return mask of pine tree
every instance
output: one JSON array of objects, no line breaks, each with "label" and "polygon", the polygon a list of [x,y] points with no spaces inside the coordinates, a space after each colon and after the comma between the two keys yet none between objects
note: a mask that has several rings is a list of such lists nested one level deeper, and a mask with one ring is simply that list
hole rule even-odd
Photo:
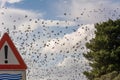
[{"label": "pine tree", "polygon": [[95,38],[94,38],[88,43],[86,43],[86,47],[90,50],[87,54],[84,54],[85,58],[89,60],[91,62],[89,63],[92,68],[92,69],[93,70],[89,71],[84,72],[84,73],[88,79],[93,80],[96,78],[102,77],[101,76],[111,72],[114,71],[115,71],[119,72],[120,70],[120,19],[119,19],[114,21],[112,20],[108,20],[107,22],[99,23],[95,24],[96,31],[95,32],[95,36],[96,34]]}]

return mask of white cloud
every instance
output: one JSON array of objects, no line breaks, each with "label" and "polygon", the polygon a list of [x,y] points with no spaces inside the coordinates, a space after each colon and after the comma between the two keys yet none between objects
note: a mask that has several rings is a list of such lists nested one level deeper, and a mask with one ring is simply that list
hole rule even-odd
[{"label": "white cloud", "polygon": [[63,27],[70,26],[74,26],[75,24],[75,22],[70,21],[66,21],[54,20],[42,20],[45,22],[45,26],[58,26]]},{"label": "white cloud", "polygon": [[[0,26],[5,26],[1,28],[4,28],[4,27],[8,28],[11,30],[12,30],[14,25],[15,25],[17,30],[21,30],[23,32],[27,30],[29,28],[32,30],[34,30],[38,28],[38,27],[42,27],[44,26],[49,27],[58,26],[62,27],[71,26],[75,25],[75,22],[69,21],[52,20],[46,20],[42,19],[43,14],[41,13],[34,12],[20,9],[10,8],[4,9],[6,8],[1,8],[0,11],[1,15],[0,13],[0,19],[1,23],[5,23],[3,24],[5,25],[1,24],[2,25]],[[2,32],[2,30],[4,31],[6,30],[2,29],[1,30]]]},{"label": "white cloud", "polygon": [[[89,68],[88,63],[86,60],[79,60],[75,58],[67,57],[69,58],[65,58],[62,62],[63,63],[60,63],[57,65],[50,68],[45,68],[41,69],[39,68],[38,70],[32,69],[32,72],[30,72],[30,76],[32,76],[28,79],[30,80],[34,80],[32,79],[40,80],[38,79],[43,80],[47,80],[49,79],[54,80],[58,79],[56,80],[70,80],[68,79],[72,80],[71,79],[75,80],[73,79],[78,80],[87,80],[85,76],[84,76],[82,72],[84,72],[86,70],[90,70],[90,66]],[[34,77],[35,75],[35,79]]]},{"label": "white cloud", "polygon": [[7,2],[12,3],[17,3],[23,1],[21,0],[7,0]]},{"label": "white cloud", "polygon": [[11,4],[21,2],[23,0],[0,0],[1,6],[1,8],[6,6],[4,5],[7,3],[9,3]]},{"label": "white cloud", "polygon": [[[33,30],[39,27],[43,27],[44,26],[44,27],[55,27],[55,26],[65,27],[68,26],[69,27],[69,26],[74,26],[75,25],[75,22],[72,22],[72,21],[60,21],[60,20],[44,20],[44,19],[39,19],[38,21],[37,19],[33,19],[32,21],[29,22],[28,21],[24,22],[24,26],[21,26],[18,28],[23,31],[27,30],[29,26],[28,25],[31,25],[30,27],[31,27],[32,30]],[[24,26],[28,26],[28,27],[25,28]]]},{"label": "white cloud", "polygon": [[[70,78],[72,79],[73,78],[73,79],[77,79],[77,80],[86,80],[86,77],[83,74],[84,71],[86,71],[86,70],[88,71],[89,70],[91,69],[88,64],[88,61],[86,59],[81,59],[81,60],[75,58],[71,58],[71,57],[66,58],[63,60],[64,61],[58,64],[58,68],[61,68],[61,70],[63,70],[63,72],[65,72],[65,76],[63,76],[63,80],[65,76],[67,76],[68,77],[68,80]],[[73,76],[76,76],[75,78]],[[65,69],[66,71],[64,71]],[[66,75],[66,74],[68,74]],[[68,72],[69,72],[69,73]]]},{"label": "white cloud", "polygon": [[81,26],[77,31],[69,34],[64,35],[64,37],[63,38],[53,39],[45,44],[50,46],[45,46],[45,48],[43,48],[43,53],[56,53],[57,52],[58,54],[61,49],[63,52],[63,53],[67,53],[64,51],[67,51],[68,49],[69,53],[74,53],[74,49],[73,46],[76,47],[77,46],[80,52],[81,51],[82,51],[80,48],[84,47],[86,42],[87,42],[95,36],[94,33],[95,29],[93,24],[89,24],[87,25]]},{"label": "white cloud", "polygon": [[[18,9],[10,8],[6,8],[8,9],[1,8],[0,11],[1,15],[0,13],[0,17],[1,25],[0,23],[1,29],[0,31],[3,33],[5,32],[8,27],[10,31],[10,32],[14,30],[14,26],[16,29],[16,30],[20,30],[19,27],[20,29],[22,25],[22,28],[25,28],[30,24],[26,22],[29,22],[29,19],[34,19],[38,17],[38,16],[41,17],[42,15],[43,14],[38,14],[34,12],[34,13],[30,11]],[[31,25],[31,29],[32,27],[34,31],[35,26],[33,25]]]},{"label": "white cloud", "polygon": [[[75,19],[75,20],[79,21],[79,23],[84,24],[88,24],[105,21],[109,19],[109,18],[114,19],[119,18],[120,12],[120,10],[118,8],[120,7],[120,3],[117,2],[113,0],[98,0],[100,1],[92,0],[69,0],[71,1],[66,0],[65,4],[64,1],[65,0],[60,0],[62,1],[58,3],[60,4],[56,3],[56,6],[58,6],[58,12],[60,13],[60,17],[66,18],[71,20]],[[66,13],[66,17],[65,14],[63,17],[63,13]],[[75,18],[79,17],[79,19],[77,19]],[[113,11],[116,10],[116,12]],[[62,8],[61,6],[62,4]],[[62,12],[62,16],[61,14]]]},{"label": "white cloud", "polygon": [[82,64],[87,64],[88,66],[88,61],[84,58],[80,60],[76,58],[67,57],[69,58],[65,58],[62,62],[58,63],[58,65],[56,66],[61,67],[66,67],[70,66],[68,67],[72,66],[77,63],[80,63],[81,66],[84,66],[80,68],[85,68],[86,66]]},{"label": "white cloud", "polygon": [[[44,79],[43,80],[51,79],[54,80],[58,79],[59,80],[75,79],[78,80],[86,80],[86,78],[83,74],[82,72],[86,70],[90,70],[91,69],[88,65],[88,61],[84,58],[82,54],[86,52],[87,50],[85,46],[85,43],[90,41],[88,40],[90,40],[95,37],[94,30],[95,32],[94,24],[87,24],[89,25],[84,25],[79,28],[78,29],[77,31],[69,34],[64,35],[64,37],[63,38],[53,39],[50,41],[46,43],[46,45],[41,52],[44,54],[50,55],[48,54],[54,53],[53,54],[53,55],[57,55],[58,56],[62,55],[64,56],[62,60],[61,61],[57,61],[56,59],[54,60],[58,62],[51,68],[46,68],[48,74],[50,72],[50,74],[45,75],[47,73],[44,73]],[[51,69],[53,71],[50,71]],[[50,57],[52,56],[48,56]],[[33,72],[32,74],[34,74]],[[42,79],[41,77],[40,79]],[[38,74],[39,76],[39,73]]]}]

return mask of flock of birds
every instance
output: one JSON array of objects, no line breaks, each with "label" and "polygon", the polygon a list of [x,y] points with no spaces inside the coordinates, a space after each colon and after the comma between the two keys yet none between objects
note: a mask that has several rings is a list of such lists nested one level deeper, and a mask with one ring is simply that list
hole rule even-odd
[{"label": "flock of birds", "polygon": [[[87,50],[84,44],[94,37],[94,31],[92,31],[90,26],[82,26],[83,24],[79,22],[80,23],[76,22],[79,21],[81,16],[84,16],[85,13],[83,12],[86,11],[88,10],[86,8],[82,9],[85,11],[81,12],[79,17],[74,18],[73,21],[74,22],[77,24],[73,26],[68,27],[70,26],[63,27],[59,26],[60,22],[56,22],[56,26],[57,24],[58,26],[53,27],[45,26],[48,24],[44,21],[46,20],[36,19],[34,19],[30,18],[29,14],[27,15],[26,13],[24,16],[20,16],[13,19],[14,15],[9,15],[9,19],[10,18],[12,22],[12,26],[7,26],[5,25],[9,22],[1,21],[0,22],[0,27],[2,28],[0,31],[0,36],[1,38],[5,31],[6,32],[10,35],[13,41],[18,49],[20,53],[24,59],[28,67],[27,72],[27,79],[30,80],[75,80],[81,80],[86,79],[82,72],[86,70],[90,70],[91,69],[88,65],[88,63],[83,57],[83,53],[88,51]],[[31,25],[29,24],[25,25],[24,23],[19,26],[25,28],[24,30],[20,30],[16,24],[23,19],[24,19],[29,22],[34,22],[34,24],[40,24],[42,25],[38,25],[36,29],[32,29]],[[120,16],[117,11],[120,9],[118,8],[114,10],[109,12],[109,14],[113,17],[114,17],[117,15],[118,19]],[[101,13],[105,11],[107,9],[103,8],[105,9],[101,9],[89,11],[91,13]],[[1,9],[0,17],[3,16],[5,17],[8,13],[4,12],[5,9],[7,12],[7,8],[4,8],[3,12]],[[68,58],[70,58],[71,61],[64,65],[64,61]],[[64,17],[69,16],[71,15],[68,13],[63,13]],[[75,36],[69,36],[69,34],[75,34]],[[77,37],[82,39],[78,39],[76,42],[77,39],[74,38]],[[51,23],[55,22],[53,21],[55,20],[51,20]],[[66,22],[65,20],[66,24],[68,24],[67,20]],[[89,17],[90,17],[89,13],[88,16]],[[73,41],[75,42],[70,42]],[[69,77],[64,77],[67,76]]]}]

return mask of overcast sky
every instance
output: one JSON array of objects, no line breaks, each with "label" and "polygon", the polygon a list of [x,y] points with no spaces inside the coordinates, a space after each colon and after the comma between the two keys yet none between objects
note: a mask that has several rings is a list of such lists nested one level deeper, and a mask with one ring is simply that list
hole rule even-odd
[{"label": "overcast sky", "polygon": [[85,53],[88,51],[85,46],[85,43],[90,41],[89,40],[95,37],[94,32],[95,31],[94,24],[97,23],[105,21],[109,19],[114,19],[112,20],[119,19],[120,17],[120,1],[118,0],[97,0],[99,1],[93,0],[0,0],[0,37],[6,32],[10,35],[17,48],[25,61],[28,67],[27,74],[27,80],[86,80],[86,78],[82,73],[83,71],[92,69],[88,66],[88,61],[83,57],[83,53]]}]

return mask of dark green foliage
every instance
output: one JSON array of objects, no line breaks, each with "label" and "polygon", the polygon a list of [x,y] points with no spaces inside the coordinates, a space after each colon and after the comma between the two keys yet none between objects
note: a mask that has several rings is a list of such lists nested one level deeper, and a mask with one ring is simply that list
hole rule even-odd
[{"label": "dark green foliage", "polygon": [[94,80],[120,80],[120,75],[117,71],[113,71],[113,72],[103,75],[99,78],[95,78]]},{"label": "dark green foliage", "polygon": [[106,22],[100,23],[95,24],[96,31],[95,32],[96,37],[89,42],[91,43],[87,43],[86,46],[89,50],[90,48],[90,52],[89,52],[86,54],[83,55],[87,58],[85,59],[87,59],[91,62],[90,65],[93,69],[92,70],[88,72],[84,72],[84,73],[88,79],[93,80],[96,78],[102,77],[101,76],[111,72],[114,71],[120,71],[120,19],[114,21],[113,20],[109,20]]}]

